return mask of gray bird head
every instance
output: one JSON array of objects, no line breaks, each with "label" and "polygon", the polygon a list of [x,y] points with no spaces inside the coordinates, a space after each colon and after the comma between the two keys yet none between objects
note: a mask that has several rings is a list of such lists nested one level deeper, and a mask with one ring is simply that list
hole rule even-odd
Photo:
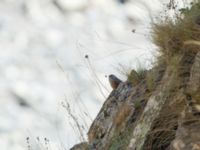
[{"label": "gray bird head", "polygon": [[109,74],[109,80],[111,80],[117,82],[122,82],[120,79],[115,76],[116,75],[111,74],[110,76]]}]

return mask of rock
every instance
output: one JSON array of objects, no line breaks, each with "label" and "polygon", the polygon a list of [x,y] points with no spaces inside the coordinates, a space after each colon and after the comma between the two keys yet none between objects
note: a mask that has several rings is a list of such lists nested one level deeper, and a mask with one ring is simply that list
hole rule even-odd
[{"label": "rock", "polygon": [[186,111],[184,111],[180,122],[179,121],[179,125],[178,130],[177,130],[175,139],[171,142],[170,149],[171,150],[199,150],[200,148],[200,121],[196,118]]},{"label": "rock", "polygon": [[195,22],[197,25],[200,25],[200,16],[197,16]]},{"label": "rock", "polygon": [[77,144],[70,149],[71,150],[87,150],[88,148],[88,143],[87,142],[84,142]]},{"label": "rock", "polygon": [[[200,133],[199,135],[200,129],[200,124],[199,117],[194,114],[199,114],[200,110],[199,108],[200,100],[200,84],[199,86],[200,80],[200,52],[198,52],[195,57],[190,72],[190,77],[187,86],[186,91],[188,95],[186,95],[190,98],[187,98],[188,108],[183,111],[182,114],[176,134],[175,138],[172,142],[170,148],[172,150],[199,150],[200,148]],[[191,110],[192,111],[188,111],[188,109]]]},{"label": "rock", "polygon": [[[174,81],[174,75],[169,76],[170,74],[170,70],[167,70],[163,78],[164,78],[163,81],[168,81],[163,84],[165,85],[160,85],[154,93],[149,99],[147,103],[143,112],[143,114],[133,131],[133,133],[131,141],[129,145],[129,149],[132,150],[136,148],[138,150],[142,149],[145,144],[145,141],[147,137],[151,130],[151,125],[152,127],[154,122],[161,113],[163,109],[166,105],[165,104],[168,99],[170,93],[170,89],[172,88]],[[132,142],[133,140],[134,142],[134,143]]]},{"label": "rock", "polygon": [[187,89],[187,92],[191,94],[189,95],[192,95],[194,98],[199,100],[199,104],[200,102],[200,83],[199,85],[200,81],[200,52],[198,52],[196,56],[193,64],[191,68],[190,77]]},{"label": "rock", "polygon": [[[90,145],[91,145],[91,149],[101,150],[108,146],[108,140],[109,142],[116,131],[118,125],[127,119],[127,117],[133,113],[132,105],[127,102],[128,98],[130,95],[133,89],[131,85],[126,82],[124,83],[122,82],[116,89],[112,91],[108,98],[103,105],[103,106],[100,111],[90,128],[88,133],[88,137]],[[119,110],[123,110],[121,111],[119,113]]]}]

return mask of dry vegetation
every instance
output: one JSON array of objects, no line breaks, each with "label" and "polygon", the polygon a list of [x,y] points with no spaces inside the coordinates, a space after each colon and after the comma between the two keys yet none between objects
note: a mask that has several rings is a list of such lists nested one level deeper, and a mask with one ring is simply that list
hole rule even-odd
[{"label": "dry vegetation", "polygon": [[113,121],[117,127],[118,125],[119,127],[122,123],[123,121],[124,123],[127,119],[127,118],[131,112],[132,108],[127,104],[123,104],[120,110],[119,109],[116,115],[113,119],[114,119]]},{"label": "dry vegetation", "polygon": [[[176,133],[177,128],[178,124],[178,118],[180,117],[180,113],[185,107],[184,95],[181,95],[180,89],[185,89],[182,85],[189,74],[185,74],[190,70],[191,64],[196,52],[200,50],[200,1],[198,0],[192,2],[188,7],[178,10],[174,7],[171,8],[175,10],[175,18],[169,18],[166,14],[166,17],[160,19],[157,23],[153,23],[152,28],[152,37],[153,41],[158,47],[159,55],[157,59],[157,64],[165,64],[176,76],[174,83],[174,87],[169,91],[169,98],[174,101],[169,101],[169,108],[166,108],[154,123],[154,124],[148,136],[144,149],[164,149],[168,148]],[[153,82],[155,77],[153,73],[147,74],[147,83],[148,87],[152,87],[155,82]]]},{"label": "dry vegetation", "polygon": [[192,5],[179,10],[176,10],[176,8],[173,8],[175,12],[175,18],[168,18],[166,13],[166,17],[162,18],[157,22],[159,23],[153,23],[152,28],[152,38],[154,43],[158,46],[158,50],[160,53],[160,59],[166,61],[164,62],[168,63],[172,60],[175,55],[183,54],[184,46],[190,44],[199,44],[200,38],[200,2],[199,0],[190,4]]},{"label": "dry vegetation", "polygon": [[[133,70],[128,74],[128,80],[134,85],[138,84],[145,79],[148,88],[151,92],[155,87],[156,77],[158,72],[157,67],[161,70],[160,67],[170,66],[173,71],[177,72],[177,68],[180,67],[180,62],[184,54],[188,53],[196,53],[196,51],[200,49],[199,45],[200,45],[200,0],[194,0],[187,8],[178,9],[174,0],[171,0],[167,7],[168,10],[165,15],[160,17],[156,22],[152,23],[152,29],[151,33],[152,41],[157,47],[158,55],[153,69],[147,71],[141,67],[139,69]],[[169,10],[175,11],[173,17],[169,17]]]}]

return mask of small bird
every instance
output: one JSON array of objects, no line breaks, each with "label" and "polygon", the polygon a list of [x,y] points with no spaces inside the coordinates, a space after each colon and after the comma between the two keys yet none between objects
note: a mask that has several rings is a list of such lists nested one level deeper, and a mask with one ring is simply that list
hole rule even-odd
[{"label": "small bird", "polygon": [[118,87],[118,86],[122,81],[114,75],[112,74],[110,75],[109,76],[109,82],[112,88],[115,89]]}]

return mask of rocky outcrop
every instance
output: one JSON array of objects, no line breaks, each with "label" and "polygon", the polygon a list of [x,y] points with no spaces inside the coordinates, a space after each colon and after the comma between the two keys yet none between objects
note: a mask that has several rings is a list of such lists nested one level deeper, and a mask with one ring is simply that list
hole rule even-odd
[{"label": "rocky outcrop", "polygon": [[157,66],[150,70],[145,72],[145,76],[138,80],[139,73],[137,76],[137,82],[130,82],[132,81],[123,82],[115,89],[111,93],[103,105],[99,113],[89,129],[87,146],[81,150],[160,150],[195,150],[200,149],[200,120],[199,116],[200,112],[200,95],[199,97],[200,89],[200,52],[189,53],[186,51],[176,59],[177,63],[173,66],[170,64]]},{"label": "rocky outcrop", "polygon": [[199,119],[186,112],[184,112],[180,123],[179,124],[178,129],[177,129],[175,138],[172,142],[170,148],[172,150],[199,150],[200,148],[200,123]]},{"label": "rocky outcrop", "polygon": [[181,116],[180,121],[177,132],[176,131],[176,136],[172,143],[171,144],[171,149],[174,150],[199,150],[200,148],[200,100],[200,95],[199,97],[200,89],[200,52],[198,52],[194,59],[194,62],[191,68],[190,72],[190,76],[187,88],[187,94],[190,95],[188,105],[188,110],[186,109],[183,111]]},{"label": "rocky outcrop", "polygon": [[133,89],[133,88],[130,84],[126,83],[121,83],[116,90],[113,90],[108,98],[105,102],[97,117],[91,126],[88,133],[88,137],[90,145],[90,149],[95,149],[99,150],[104,149],[109,146],[109,142],[107,141],[111,141],[117,130],[121,126],[123,126],[122,122],[125,123],[134,111],[134,108],[132,103],[130,103],[129,98]]},{"label": "rocky outcrop", "polygon": [[88,143],[87,142],[84,142],[77,144],[73,146],[70,150],[84,150],[88,149]]},{"label": "rocky outcrop", "polygon": [[[190,53],[189,55],[187,51],[179,57],[178,56],[176,66],[168,65],[161,65],[153,68],[145,73],[145,75],[138,83],[138,73],[137,76],[137,82],[123,82],[117,87],[119,88],[113,90],[105,102],[96,118],[89,129],[88,136],[88,146],[85,150],[144,150],[161,150],[165,149],[178,150],[186,150],[193,149],[195,150],[200,148],[200,138],[199,134],[200,130],[200,122],[199,118],[200,106],[200,99],[199,95],[200,91],[200,52],[196,53]],[[149,84],[150,80],[152,80],[153,84]]]}]

